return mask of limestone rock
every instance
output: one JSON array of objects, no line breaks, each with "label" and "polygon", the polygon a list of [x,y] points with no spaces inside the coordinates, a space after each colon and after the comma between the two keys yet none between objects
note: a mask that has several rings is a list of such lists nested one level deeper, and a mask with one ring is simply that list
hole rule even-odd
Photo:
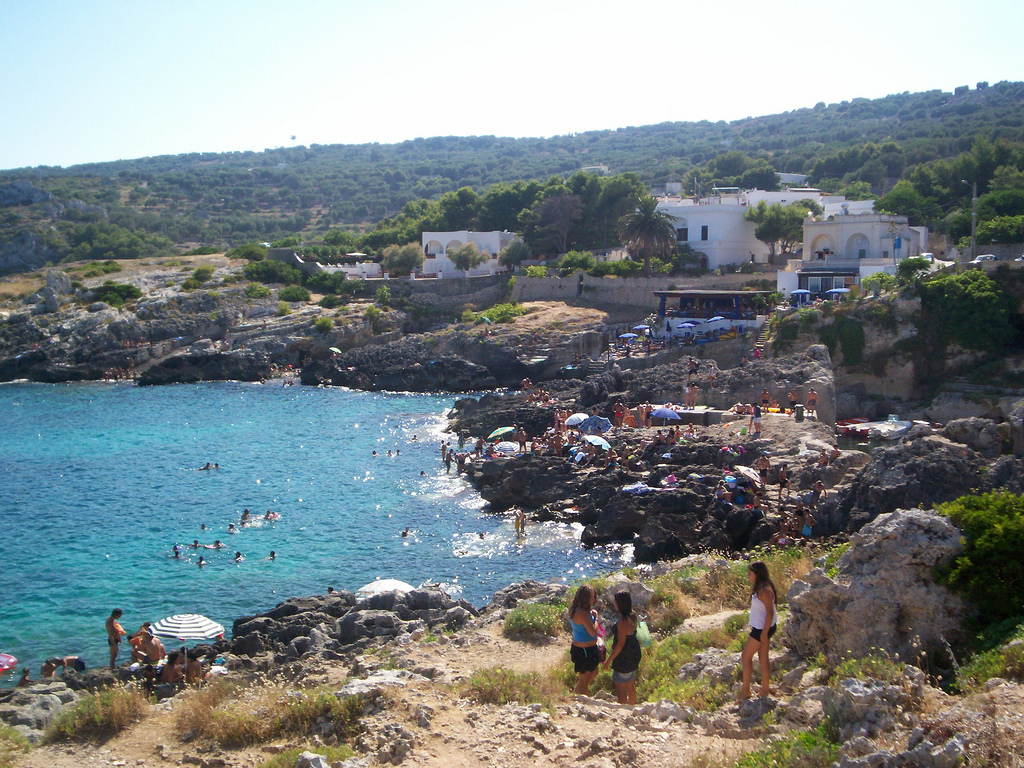
[{"label": "limestone rock", "polygon": [[933,569],[950,561],[961,549],[960,532],[944,517],[915,508],[882,515],[850,538],[851,547],[838,561],[835,581],[818,568],[793,584],[788,593],[790,616],[784,627],[785,643],[800,655],[810,658],[822,652],[833,662],[848,654],[859,658],[879,651],[898,655],[901,660],[916,664],[924,654],[934,661],[945,656],[947,643],[955,645],[962,637],[960,622],[968,611],[960,598],[933,580]]},{"label": "limestone rock", "polygon": [[1001,454],[1004,444],[1009,444],[1011,437],[1011,426],[1007,423],[997,423],[989,419],[977,417],[950,420],[942,432],[943,436],[955,442],[968,445],[982,455],[988,458],[995,458]]}]

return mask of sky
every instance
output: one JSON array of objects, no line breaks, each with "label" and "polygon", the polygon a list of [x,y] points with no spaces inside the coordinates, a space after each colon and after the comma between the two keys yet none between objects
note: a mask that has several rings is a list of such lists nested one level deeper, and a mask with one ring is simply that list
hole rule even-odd
[{"label": "sky", "polygon": [[191,152],[236,151],[313,144],[392,142],[439,135],[549,136],[670,121],[733,120],[857,98],[1024,79],[1024,3],[1020,0],[930,0],[844,0],[662,0],[519,0],[512,2],[449,0],[164,0],[0,0],[0,168],[72,164]]}]

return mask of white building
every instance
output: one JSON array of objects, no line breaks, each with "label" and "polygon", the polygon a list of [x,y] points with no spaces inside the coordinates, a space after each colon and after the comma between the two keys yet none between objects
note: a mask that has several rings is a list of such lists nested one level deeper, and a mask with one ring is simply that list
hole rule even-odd
[{"label": "white building", "polygon": [[[432,277],[455,277],[492,275],[505,269],[498,262],[497,258],[501,251],[512,242],[515,237],[514,233],[503,231],[477,232],[464,230],[451,232],[423,232],[422,237],[422,246],[426,257],[422,269],[423,276]],[[491,258],[480,266],[466,272],[457,269],[447,256],[470,242],[474,243],[482,253],[489,254]]]},{"label": "white building", "polygon": [[846,201],[845,197],[824,195],[818,189],[798,187],[777,191],[750,190],[745,192],[737,188],[718,188],[711,197],[695,199],[689,198],[663,197],[659,201],[658,208],[674,217],[678,240],[708,256],[708,268],[714,270],[724,265],[739,265],[752,259],[758,263],[768,263],[769,248],[755,237],[756,225],[744,219],[748,210],[759,203],[788,205],[806,199],[812,200],[824,208],[824,216],[873,211],[874,201]]},{"label": "white building", "polygon": [[860,285],[862,279],[876,272],[895,274],[898,263],[903,259],[918,256],[927,249],[928,231],[926,227],[910,227],[906,217],[885,214],[865,213],[831,216],[821,221],[805,220],[803,258],[790,260],[785,269],[778,272],[777,283],[779,290],[787,294],[800,288],[821,296],[835,288],[849,288]]},{"label": "white building", "polygon": [[389,274],[383,271],[380,262],[366,261],[352,264],[344,264],[333,266],[322,266],[322,271],[332,273],[343,272],[347,279],[385,279],[389,278]]}]

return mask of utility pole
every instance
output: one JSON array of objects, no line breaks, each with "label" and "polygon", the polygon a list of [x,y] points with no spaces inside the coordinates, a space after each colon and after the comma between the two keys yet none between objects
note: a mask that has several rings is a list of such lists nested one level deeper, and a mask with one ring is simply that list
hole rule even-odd
[{"label": "utility pole", "polygon": [[972,187],[972,206],[971,229],[971,256],[972,260],[977,258],[976,238],[977,218],[977,205],[978,201],[977,188],[977,182],[974,180]]}]

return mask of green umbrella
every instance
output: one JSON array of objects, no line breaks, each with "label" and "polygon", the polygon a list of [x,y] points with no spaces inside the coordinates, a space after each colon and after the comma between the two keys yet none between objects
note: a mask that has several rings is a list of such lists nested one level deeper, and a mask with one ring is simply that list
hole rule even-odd
[{"label": "green umbrella", "polygon": [[489,440],[493,439],[499,436],[514,432],[516,431],[516,428],[511,426],[507,426],[496,429],[486,438]]},{"label": "green umbrella", "polygon": [[489,325],[492,324],[492,320],[489,318],[485,316],[481,316],[480,318],[481,320]]}]

